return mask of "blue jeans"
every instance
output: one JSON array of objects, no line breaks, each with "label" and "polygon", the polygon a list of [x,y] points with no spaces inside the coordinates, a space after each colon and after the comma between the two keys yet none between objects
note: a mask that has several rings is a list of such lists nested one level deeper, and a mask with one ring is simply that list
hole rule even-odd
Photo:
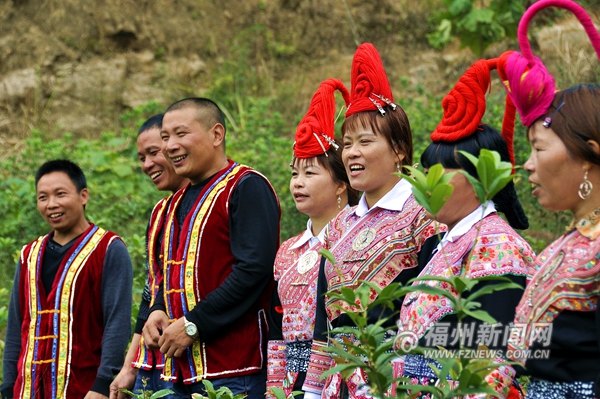
[{"label": "blue jeans", "polygon": [[[160,379],[161,370],[154,368],[152,370],[148,370],[140,369],[137,377],[135,383],[133,391],[134,393],[138,394],[143,393],[144,389],[142,377],[146,382],[145,391],[149,391],[156,392],[163,389],[173,389],[173,383],[171,382],[164,381]],[[172,395],[168,395],[163,397],[166,399],[176,399],[177,396]]]},{"label": "blue jeans", "polygon": [[[266,368],[257,373],[243,376],[213,379],[209,379],[213,386],[215,390],[225,386],[230,389],[233,394],[246,394],[246,399],[264,399],[266,390]],[[192,393],[199,393],[205,396],[204,385],[201,380],[200,382],[188,385],[178,382],[172,386],[176,394],[175,398],[189,399]]]}]

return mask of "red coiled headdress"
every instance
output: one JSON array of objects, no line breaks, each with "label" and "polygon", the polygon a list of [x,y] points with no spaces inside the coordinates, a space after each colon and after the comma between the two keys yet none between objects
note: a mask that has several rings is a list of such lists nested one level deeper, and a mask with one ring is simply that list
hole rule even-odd
[{"label": "red coiled headdress", "polygon": [[300,122],[296,130],[294,148],[294,157],[303,159],[310,158],[326,153],[332,145],[336,146],[334,132],[336,107],[334,94],[336,90],[340,91],[347,107],[349,100],[349,94],[347,89],[339,79],[328,79],[321,83],[315,94],[313,96],[306,114]]},{"label": "red coiled headdress", "polygon": [[393,97],[390,85],[378,51],[371,43],[363,43],[357,49],[353,59],[351,73],[351,84],[350,103],[346,113],[346,117],[359,112],[377,110],[384,116],[386,111],[383,107],[390,105],[394,110],[396,106],[393,101]]},{"label": "red coiled headdress", "polygon": [[[505,63],[510,51],[498,58],[487,60],[483,59],[475,62],[463,75],[448,94],[444,98],[442,102],[443,114],[442,120],[430,136],[432,141],[454,142],[475,133],[486,110],[486,100],[485,96],[490,86],[490,71],[497,68],[499,64]],[[516,111],[511,99],[507,96],[505,106],[505,110],[501,135],[506,142],[512,164],[514,165],[514,123]]]}]

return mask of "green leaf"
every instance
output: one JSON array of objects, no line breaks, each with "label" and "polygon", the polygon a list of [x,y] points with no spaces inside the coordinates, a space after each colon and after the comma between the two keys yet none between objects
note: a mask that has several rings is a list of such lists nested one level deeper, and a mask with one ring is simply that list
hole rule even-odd
[{"label": "green leaf", "polygon": [[430,201],[431,214],[435,216],[439,213],[443,206],[449,199],[454,189],[453,185],[445,184],[438,184],[435,188],[432,193]]},{"label": "green leaf", "polygon": [[490,186],[488,195],[490,199],[494,198],[495,195],[506,186],[509,182],[513,180],[514,176],[515,175],[510,175],[510,171],[508,176],[504,176],[496,177]]},{"label": "green leaf", "polygon": [[478,199],[480,203],[484,204],[487,200],[486,196],[487,197],[485,189],[481,182],[467,172],[463,170],[459,170],[458,172],[463,174],[469,181],[473,187]]},{"label": "green leaf", "polygon": [[464,277],[458,276],[452,276],[451,279],[453,285],[456,289],[461,295],[464,291],[468,291],[472,289],[478,282],[478,280],[473,278]]},{"label": "green leaf", "polygon": [[493,397],[500,398],[501,396],[494,390],[487,385],[478,387],[463,389],[457,388],[451,391],[451,397],[456,397],[475,394],[486,394],[488,398]]},{"label": "green leaf", "polygon": [[458,379],[459,381],[459,388],[464,389],[468,387],[471,377],[471,371],[467,369],[465,369],[460,375]]},{"label": "green leaf", "polygon": [[153,393],[150,397],[150,399],[157,399],[162,398],[168,395],[176,393],[173,390],[169,389],[162,389],[158,391]]},{"label": "green leaf", "polygon": [[412,176],[401,173],[400,172],[400,177],[401,177],[409,182],[413,187],[419,185],[420,187],[420,185]]},{"label": "green leaf", "polygon": [[[421,188],[426,188],[427,186],[427,179],[424,173],[415,168],[411,166],[404,166],[404,168],[405,168],[411,172],[411,175],[417,184],[421,186]],[[402,174],[403,177],[407,175]]]},{"label": "green leaf", "polygon": [[427,212],[433,215],[432,209],[429,203],[429,197],[421,191],[417,189],[413,185],[412,190],[412,192],[415,199],[417,203],[423,207]]},{"label": "green leaf", "polygon": [[286,395],[284,391],[281,387],[275,386],[273,386],[268,388],[268,392],[272,395],[275,396],[276,399],[287,399]]},{"label": "green leaf", "polygon": [[[489,185],[492,180],[492,176],[495,169],[493,160],[489,157],[480,155],[478,164],[477,165],[477,172],[479,180],[485,189],[487,195],[489,192]],[[486,199],[489,199],[489,196],[486,196]]]},{"label": "green leaf", "polygon": [[445,282],[451,285],[455,284],[454,283],[452,279],[450,278],[439,276],[430,275],[426,275],[424,276],[420,276],[409,280],[409,284],[410,284],[417,281],[438,281]]},{"label": "green leaf", "polygon": [[523,287],[516,283],[512,282],[508,282],[506,283],[502,283],[491,285],[486,286],[476,291],[467,298],[467,300],[471,301],[476,299],[482,296],[498,291],[509,289],[523,289]]},{"label": "green leaf", "polygon": [[453,0],[449,9],[450,13],[454,16],[457,16],[461,14],[468,13],[473,7],[473,3],[469,0]]},{"label": "green leaf", "polygon": [[135,397],[139,396],[138,395],[124,388],[118,389],[119,392],[121,392],[125,393],[130,396]]},{"label": "green leaf", "polygon": [[328,250],[324,248],[320,250],[319,249],[318,253],[327,259],[332,265],[336,265],[336,260],[334,255]]},{"label": "green leaf", "polygon": [[436,164],[429,168],[426,179],[427,183],[427,186],[430,190],[435,187],[440,178],[442,177],[444,173],[444,169],[442,165],[440,164]]},{"label": "green leaf", "polygon": [[490,315],[486,311],[482,310],[471,311],[464,307],[463,312],[466,314],[478,320],[480,320],[488,323],[489,324],[495,324],[498,322]]},{"label": "green leaf", "polygon": [[356,305],[356,295],[355,291],[351,289],[346,287],[341,287],[340,292],[342,295],[346,303],[347,303],[354,306]]},{"label": "green leaf", "polygon": [[460,153],[464,156],[477,168],[477,167],[479,160],[477,157],[465,151],[462,151],[462,150],[458,152]]}]

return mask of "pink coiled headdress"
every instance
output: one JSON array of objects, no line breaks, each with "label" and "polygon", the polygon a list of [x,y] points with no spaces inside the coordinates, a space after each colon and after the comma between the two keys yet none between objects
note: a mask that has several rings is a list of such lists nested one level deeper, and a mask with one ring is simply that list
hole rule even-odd
[{"label": "pink coiled headdress", "polygon": [[501,72],[501,77],[504,73],[503,83],[508,94],[511,98],[519,113],[523,124],[528,127],[545,114],[552,104],[556,90],[555,81],[540,59],[533,55],[527,35],[528,27],[530,22],[537,12],[548,7],[557,7],[566,9],[572,12],[583,25],[599,59],[600,59],[600,36],[589,16],[581,6],[570,0],[541,0],[529,7],[520,21],[518,29],[518,40],[522,53],[513,52],[508,58],[504,66],[505,70]]}]

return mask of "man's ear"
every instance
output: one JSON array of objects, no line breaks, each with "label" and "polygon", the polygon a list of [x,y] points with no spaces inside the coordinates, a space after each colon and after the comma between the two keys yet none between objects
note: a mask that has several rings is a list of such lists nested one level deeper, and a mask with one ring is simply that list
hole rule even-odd
[{"label": "man's ear", "polygon": [[212,128],[213,140],[213,144],[215,148],[221,146],[224,141],[225,137],[225,129],[223,125],[219,123],[216,123]]},{"label": "man's ear", "polygon": [[89,199],[89,192],[87,188],[83,188],[80,192],[79,194],[81,197],[82,201],[82,205],[85,207]]}]

